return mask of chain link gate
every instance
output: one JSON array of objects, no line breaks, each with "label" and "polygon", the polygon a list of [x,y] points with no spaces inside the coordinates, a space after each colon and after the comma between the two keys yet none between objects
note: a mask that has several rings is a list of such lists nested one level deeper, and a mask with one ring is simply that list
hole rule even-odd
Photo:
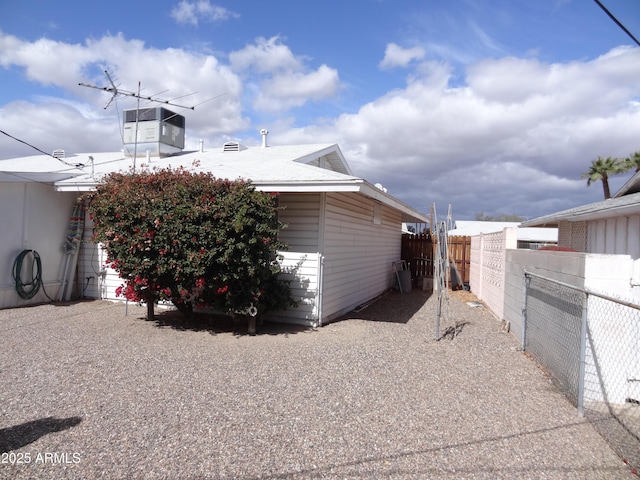
[{"label": "chain link gate", "polygon": [[568,398],[625,461],[636,468],[640,468],[640,305],[574,286],[536,274],[524,272],[524,292],[522,345],[541,365]]}]

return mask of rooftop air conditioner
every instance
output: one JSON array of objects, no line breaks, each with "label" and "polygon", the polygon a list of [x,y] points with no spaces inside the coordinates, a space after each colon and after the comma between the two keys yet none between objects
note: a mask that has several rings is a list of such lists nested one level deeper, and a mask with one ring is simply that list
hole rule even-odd
[{"label": "rooftop air conditioner", "polygon": [[181,152],[184,148],[185,134],[185,117],[162,107],[128,110],[124,111],[123,137],[125,148],[131,156],[135,150],[137,158],[146,156],[148,151],[151,156],[166,156]]}]

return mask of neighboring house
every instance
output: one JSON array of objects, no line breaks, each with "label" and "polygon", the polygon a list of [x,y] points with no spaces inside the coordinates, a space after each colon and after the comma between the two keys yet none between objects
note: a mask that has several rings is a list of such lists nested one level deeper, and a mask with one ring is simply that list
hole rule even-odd
[{"label": "neighboring house", "polygon": [[571,248],[579,252],[607,254],[628,254],[635,260],[640,258],[640,172],[634,175],[612,198],[605,200],[555,213],[524,222],[522,226],[533,227],[558,227],[558,245]]},{"label": "neighboring house", "polygon": [[[390,287],[391,265],[401,257],[401,222],[428,222],[427,217],[365,180],[353,175],[338,146],[334,144],[279,146],[267,146],[265,131],[262,147],[247,148],[233,141],[212,149],[201,148],[194,152],[171,151],[171,156],[158,157],[158,143],[137,144],[137,152],[145,152],[145,157],[136,159],[138,169],[143,163],[152,168],[184,167],[190,170],[211,172],[216,178],[249,179],[258,190],[279,193],[280,219],[288,227],[281,231],[281,239],[288,244],[283,263],[295,294],[301,300],[300,307],[277,313],[276,319],[312,325],[323,325],[380,294]],[[23,249],[37,250],[42,260],[43,283],[49,296],[54,297],[61,284],[66,261],[62,247],[67,233],[69,218],[78,197],[94,188],[105,173],[132,169],[134,158],[121,152],[84,154],[63,157],[58,151],[59,160],[43,155],[0,161],[0,200],[4,208],[0,216],[3,226],[0,236],[0,309],[48,300],[41,291],[31,300],[22,300],[16,293],[11,274],[13,261]],[[115,300],[115,290],[122,282],[117,273],[105,267],[106,254],[101,247],[91,243],[91,225],[87,217],[77,268],[76,291],[85,297]]]},{"label": "neighboring house", "polygon": [[[558,227],[558,247],[566,247],[570,251],[528,252],[513,250],[506,252],[506,266],[504,316],[518,337],[522,333],[523,289],[523,270],[640,306],[640,173],[636,173],[612,198],[543,216],[523,223],[525,227]],[[625,309],[621,303],[604,302],[590,295],[587,304],[586,333],[588,337],[585,354],[587,359],[585,401],[621,405],[640,402],[640,362],[637,353],[640,347],[639,312],[632,308]],[[561,311],[564,304],[562,298],[549,295],[543,302]],[[555,331],[556,337],[547,337],[547,342],[562,341],[562,334]],[[537,293],[536,301],[542,303],[543,296]],[[578,358],[578,351],[573,351],[574,358]]]},{"label": "neighboring house", "polygon": [[[481,221],[469,221],[459,220],[454,223],[454,229],[448,231],[449,236],[473,236],[498,232],[502,231],[506,228],[518,227],[522,224],[519,222],[503,222]],[[558,234],[557,228],[527,228],[519,227],[516,232],[517,238],[517,248],[536,249],[545,246],[557,244]]]}]

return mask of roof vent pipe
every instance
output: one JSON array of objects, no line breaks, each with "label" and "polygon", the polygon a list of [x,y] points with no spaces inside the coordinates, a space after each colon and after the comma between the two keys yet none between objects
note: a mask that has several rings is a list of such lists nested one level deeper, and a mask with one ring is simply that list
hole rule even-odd
[{"label": "roof vent pipe", "polygon": [[199,142],[199,152],[204,152],[204,139],[200,139]]},{"label": "roof vent pipe", "polygon": [[267,143],[267,137],[268,133],[269,133],[267,129],[263,129],[259,131],[262,136],[262,148],[266,148],[268,146]]}]

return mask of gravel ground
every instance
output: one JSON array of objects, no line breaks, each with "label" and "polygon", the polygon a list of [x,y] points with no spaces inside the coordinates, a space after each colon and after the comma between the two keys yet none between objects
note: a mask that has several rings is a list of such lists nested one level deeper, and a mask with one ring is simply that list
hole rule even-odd
[{"label": "gravel ground", "polygon": [[[0,311],[0,463],[0,478],[169,479],[481,478],[590,479],[636,478],[591,426],[559,392],[484,307],[472,308],[452,294],[440,332],[448,335],[435,342],[435,297],[414,291],[406,296],[390,292],[361,312],[316,330],[267,323],[255,337],[236,332],[227,320],[207,318],[186,326],[176,313],[161,313],[154,322],[143,320],[144,308],[119,304],[96,301],[62,305],[49,305]],[[449,334],[457,324],[457,336]]]}]

